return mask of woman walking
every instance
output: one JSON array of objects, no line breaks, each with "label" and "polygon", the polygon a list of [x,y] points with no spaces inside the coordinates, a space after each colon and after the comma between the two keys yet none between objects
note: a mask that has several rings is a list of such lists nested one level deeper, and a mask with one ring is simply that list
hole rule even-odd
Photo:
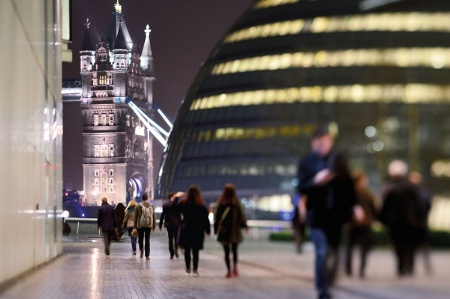
[{"label": "woman walking", "polygon": [[[238,244],[242,242],[242,237],[241,228],[248,229],[245,216],[236,194],[236,187],[232,184],[226,184],[217,204],[217,212],[215,216],[214,230],[218,240],[223,246],[227,271],[226,277],[231,278],[239,275],[237,264],[238,264]],[[231,272],[230,257],[230,247],[233,255],[233,272]]]},{"label": "woman walking", "polygon": [[130,235],[132,250],[132,255],[136,255],[136,237],[135,237],[131,234],[134,227],[134,223],[136,211],[136,206],[138,205],[135,199],[133,197],[128,204],[125,210],[125,217],[123,221],[122,225],[128,232],[129,237]]},{"label": "woman walking", "polygon": [[183,221],[181,225],[181,230],[178,242],[184,249],[186,272],[189,276],[191,273],[191,254],[192,252],[193,272],[194,276],[198,277],[199,251],[203,248],[204,238],[204,234],[210,234],[210,225],[208,217],[208,212],[205,206],[204,200],[199,188],[197,185],[193,185],[189,189],[185,198],[180,203],[180,211],[183,217]]}]

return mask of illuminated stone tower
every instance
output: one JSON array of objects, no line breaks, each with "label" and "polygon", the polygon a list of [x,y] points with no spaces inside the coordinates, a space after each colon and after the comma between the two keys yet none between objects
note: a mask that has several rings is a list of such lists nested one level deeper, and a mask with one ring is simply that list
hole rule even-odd
[{"label": "illuminated stone tower", "polygon": [[89,31],[89,20],[86,24],[86,29],[82,47],[80,51],[80,66],[82,86],[81,105],[83,121],[83,183],[87,204],[99,204],[101,198],[106,196],[110,203],[124,202],[131,196],[140,197],[143,192],[149,192],[149,196],[153,197],[153,178],[152,140],[144,126],[128,105],[128,101],[132,101],[143,111],[148,115],[152,115],[153,89],[153,60],[151,53],[149,36],[150,32],[148,25],[145,31],[146,37],[141,55],[131,38],[125,23],[122,8],[118,1],[105,37],[94,48]]}]

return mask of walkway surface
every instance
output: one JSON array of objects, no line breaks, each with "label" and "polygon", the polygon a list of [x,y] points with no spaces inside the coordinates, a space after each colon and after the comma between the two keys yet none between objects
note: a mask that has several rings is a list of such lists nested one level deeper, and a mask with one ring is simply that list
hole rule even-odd
[{"label": "walkway surface", "polygon": [[[103,255],[103,245],[98,235],[65,238],[63,255],[50,263],[27,275],[0,295],[0,298],[36,298],[40,299],[65,298],[202,298],[282,299],[287,298],[310,299],[316,298],[313,283],[312,267],[313,261],[312,245],[305,244],[304,252],[300,255],[295,253],[292,244],[253,240],[246,240],[240,248],[241,258],[240,270],[241,274],[238,278],[224,279],[225,269],[220,246],[210,237],[200,255],[199,278],[189,277],[184,272],[184,262],[182,258],[170,260],[166,247],[166,236],[159,232],[152,235],[150,261],[131,255],[129,239],[124,239],[120,242],[113,242],[110,256]],[[402,299],[450,299],[450,252],[432,252],[433,275],[426,274],[423,268],[423,262],[419,257],[415,278],[398,279],[394,273],[394,260],[391,252],[385,249],[373,250],[370,257],[366,279],[340,277],[337,287],[333,289],[333,299]]]}]

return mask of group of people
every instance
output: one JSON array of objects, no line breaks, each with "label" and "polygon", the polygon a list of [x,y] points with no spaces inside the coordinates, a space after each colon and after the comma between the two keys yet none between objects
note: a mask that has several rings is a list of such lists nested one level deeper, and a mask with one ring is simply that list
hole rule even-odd
[{"label": "group of people", "polygon": [[375,197],[367,186],[367,177],[361,172],[352,175],[344,157],[333,150],[334,139],[327,126],[317,128],[311,139],[311,153],[299,161],[298,173],[299,185],[298,191],[301,196],[299,203],[297,226],[304,221],[309,228],[310,234],[315,250],[315,286],[317,290],[319,299],[326,299],[331,298],[329,289],[335,282],[338,267],[339,247],[343,225],[348,224],[346,264],[345,268],[347,275],[352,275],[352,249],[355,244],[359,244],[361,248],[361,263],[359,269],[359,274],[362,279],[365,275],[366,257],[372,243],[372,222],[378,218],[386,227],[397,258],[397,272],[399,276],[411,275],[413,271],[415,253],[426,238],[427,222],[426,216],[431,206],[431,195],[420,184],[420,175],[412,172],[408,178],[408,168],[405,162],[398,160],[391,162],[388,170],[389,178],[382,193],[382,209],[376,209]]},{"label": "group of people", "polygon": [[[178,257],[179,247],[184,251],[185,265],[185,271],[188,275],[199,276],[198,268],[199,264],[199,252],[203,249],[205,235],[211,235],[211,224],[208,217],[209,213],[199,187],[193,184],[185,194],[181,192],[169,194],[169,201],[164,204],[159,223],[159,230],[164,226],[167,230],[170,258]],[[223,246],[225,263],[227,271],[225,277],[230,278],[239,276],[238,265],[238,246],[243,240],[241,229],[248,229],[246,217],[238,199],[235,186],[231,184],[226,184],[221,195],[218,200],[214,224],[214,231],[217,236],[217,240]],[[136,256],[136,240],[138,240],[140,258],[150,259],[150,233],[156,229],[156,216],[154,207],[148,202],[148,194],[143,194],[142,203],[138,204],[134,199],[130,200],[125,210],[125,216],[121,225],[127,229],[131,240],[132,254]],[[98,225],[103,234],[106,255],[110,255],[110,245],[111,239],[118,227],[113,207],[107,203],[107,198],[103,198],[98,213]],[[233,264],[231,267],[230,256],[230,250],[233,258]]]}]

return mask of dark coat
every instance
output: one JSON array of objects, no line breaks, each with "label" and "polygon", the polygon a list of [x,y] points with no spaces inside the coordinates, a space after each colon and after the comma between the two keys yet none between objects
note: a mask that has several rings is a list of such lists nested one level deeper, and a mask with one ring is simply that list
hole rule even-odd
[{"label": "dark coat", "polygon": [[105,202],[100,206],[97,215],[97,222],[99,229],[101,226],[102,232],[110,232],[114,231],[117,226],[116,218],[115,214],[114,207]]},{"label": "dark coat", "polygon": [[380,216],[381,221],[387,226],[391,236],[395,241],[410,245],[417,245],[421,242],[424,235],[425,225],[425,214],[420,200],[420,196],[416,186],[415,186],[405,179],[400,179],[389,182],[384,193],[382,210]]},{"label": "dark coat", "polygon": [[183,216],[183,221],[180,228],[181,230],[180,236],[178,242],[180,246],[185,247],[190,247],[198,249],[203,249],[204,237],[205,232],[210,235],[210,223],[208,217],[208,211],[205,206],[194,205],[190,204],[182,204],[178,205]]},{"label": "dark coat", "polygon": [[[217,211],[215,216],[214,229],[216,235],[218,235],[217,240],[222,243],[230,243],[237,244],[242,242],[242,235],[241,228],[247,228],[246,218],[243,212],[240,204],[236,205],[226,205],[222,204],[218,206]],[[229,206],[230,209],[229,211],[224,218],[223,217],[224,213]],[[220,231],[218,230],[220,225]]]},{"label": "dark coat", "polygon": [[[324,158],[312,153],[301,159],[298,167],[299,193],[305,196],[307,213],[306,222],[308,226],[315,228],[320,228],[324,230],[331,244],[335,245],[339,242],[340,230],[343,223],[351,220],[352,214],[352,209],[356,201],[355,191],[353,181],[349,172],[344,156],[332,153],[328,157]],[[336,177],[328,183],[320,186],[315,184],[313,180],[316,174],[320,171],[327,168],[336,173]]]},{"label": "dark coat", "polygon": [[163,209],[160,217],[159,228],[161,229],[163,225],[168,228],[177,229],[178,229],[179,225],[179,216],[178,207],[176,203],[172,201],[169,201],[163,205]]}]

